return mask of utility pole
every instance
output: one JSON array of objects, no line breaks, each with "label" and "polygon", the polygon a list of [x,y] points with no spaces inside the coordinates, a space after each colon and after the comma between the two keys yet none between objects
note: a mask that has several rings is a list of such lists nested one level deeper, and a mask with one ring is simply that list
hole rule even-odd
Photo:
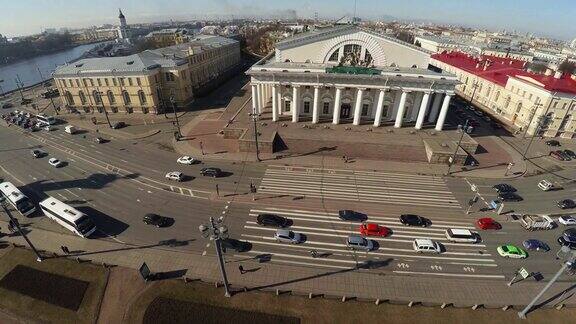
[{"label": "utility pole", "polygon": [[21,99],[24,100],[23,90],[22,92],[23,85],[20,79],[18,74],[16,74],[16,79],[15,79],[19,92],[21,96]]},{"label": "utility pole", "polygon": [[43,258],[32,243],[28,238],[24,232],[23,232],[17,219],[14,218],[9,210],[6,206],[6,201],[2,201],[0,204],[1,204],[4,211],[8,216],[10,220],[9,223],[14,225],[17,229],[20,234],[26,241],[29,246],[37,256],[37,262],[42,262]]},{"label": "utility pole", "polygon": [[451,168],[455,161],[458,150],[459,149],[464,136],[464,135],[468,129],[468,119],[467,119],[464,125],[458,125],[458,129],[461,131],[461,135],[456,147],[453,155],[450,159],[449,161],[449,165],[447,173],[447,175],[450,175],[451,171]]},{"label": "utility pole", "polygon": [[175,125],[177,128],[176,136],[176,140],[179,141],[182,136],[180,128],[180,126],[177,113],[176,111],[176,107],[174,95],[171,95],[170,100],[173,110],[175,118]]},{"label": "utility pole", "polygon": [[253,121],[254,134],[256,153],[256,158],[258,162],[261,162],[261,160],[259,156],[259,148],[258,139],[257,120],[260,114],[254,113],[250,113],[249,115],[251,116]]},{"label": "utility pole", "polygon": [[229,290],[229,285],[224,264],[224,261],[221,248],[221,240],[228,238],[228,228],[223,224],[223,219],[222,217],[215,221],[213,217],[210,217],[209,223],[200,225],[199,230],[204,238],[209,238],[210,240],[215,242],[216,253],[219,261],[219,264],[225,290],[225,297],[231,297],[231,294]]}]

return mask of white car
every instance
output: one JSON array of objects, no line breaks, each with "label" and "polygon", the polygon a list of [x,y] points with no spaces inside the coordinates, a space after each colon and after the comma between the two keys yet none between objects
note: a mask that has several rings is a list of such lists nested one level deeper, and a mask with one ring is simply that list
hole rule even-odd
[{"label": "white car", "polygon": [[195,164],[195,163],[199,162],[198,160],[192,157],[188,156],[183,156],[177,159],[177,163],[189,165]]},{"label": "white car", "polygon": [[168,179],[176,181],[182,181],[183,177],[183,175],[181,172],[173,171],[168,173],[164,176]]},{"label": "white car", "polygon": [[281,242],[295,244],[301,243],[303,241],[303,237],[300,233],[296,233],[292,231],[284,229],[278,229],[274,235],[274,237],[276,241]]},{"label": "white car", "polygon": [[430,239],[415,239],[413,243],[413,249],[418,253],[433,253],[438,254],[442,252],[441,245],[440,247],[439,243],[434,241]]},{"label": "white car", "polygon": [[56,158],[50,158],[48,162],[50,162],[48,163],[54,167],[58,168],[62,166],[63,166],[63,162]]},{"label": "white car", "polygon": [[558,218],[558,222],[563,225],[569,226],[570,225],[576,225],[576,219],[574,216],[568,215],[563,215]]}]

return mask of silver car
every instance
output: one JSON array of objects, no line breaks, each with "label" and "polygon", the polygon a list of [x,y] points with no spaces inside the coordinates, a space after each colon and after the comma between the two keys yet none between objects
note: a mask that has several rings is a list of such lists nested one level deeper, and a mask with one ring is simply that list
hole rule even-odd
[{"label": "silver car", "polygon": [[352,235],[347,238],[346,244],[349,249],[355,250],[359,250],[370,251],[374,249],[374,244],[372,240],[364,238],[364,237],[356,235]]},{"label": "silver car", "polygon": [[274,238],[279,242],[289,243],[293,244],[297,244],[302,242],[302,236],[300,233],[296,233],[292,231],[283,229],[278,229],[274,235]]}]

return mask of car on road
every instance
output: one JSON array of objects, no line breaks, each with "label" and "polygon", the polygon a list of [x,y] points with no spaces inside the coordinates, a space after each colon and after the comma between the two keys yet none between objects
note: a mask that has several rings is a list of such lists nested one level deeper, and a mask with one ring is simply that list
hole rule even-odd
[{"label": "car on road", "polygon": [[492,218],[488,217],[484,217],[486,218],[481,218],[476,221],[476,226],[480,229],[484,230],[488,230],[492,229],[494,230],[498,230],[502,228],[501,224],[497,222]]},{"label": "car on road", "polygon": [[441,247],[439,243],[434,241],[430,239],[415,239],[413,242],[413,249],[418,253],[433,253],[438,254],[442,252]]},{"label": "car on road", "polygon": [[544,179],[540,181],[537,186],[542,190],[545,191],[553,190],[555,188],[553,183],[545,179]]},{"label": "car on road", "polygon": [[284,229],[278,229],[274,234],[274,239],[279,242],[295,244],[300,244],[303,240],[303,235],[299,233],[296,233],[290,230]]},{"label": "car on road", "polygon": [[564,152],[564,154],[568,156],[572,159],[576,159],[576,154],[575,152],[571,150],[566,149],[562,152]]},{"label": "car on road", "polygon": [[95,142],[99,144],[105,143],[108,141],[103,138],[101,137],[96,137],[95,140]]},{"label": "car on road", "polygon": [[169,172],[164,176],[168,179],[180,182],[181,181],[183,180],[183,176],[182,172],[174,171],[170,172]]},{"label": "car on road", "polygon": [[508,184],[504,183],[499,183],[501,184],[497,184],[492,187],[495,191],[499,193],[510,192],[516,192],[517,190],[512,186]]},{"label": "car on road", "polygon": [[569,226],[572,225],[576,225],[576,217],[569,215],[563,215],[558,217],[558,222],[563,225]]},{"label": "car on road", "polygon": [[199,162],[198,160],[192,157],[188,156],[182,156],[177,159],[177,163],[182,164],[191,165]]},{"label": "car on road", "polygon": [[120,121],[121,122],[117,122],[114,124],[112,126],[113,129],[118,129],[126,127],[126,124],[124,122]]},{"label": "car on road", "polygon": [[390,233],[390,229],[384,226],[374,223],[363,223],[362,225],[361,223],[359,230],[361,235],[366,236],[375,236],[384,237],[389,235]]},{"label": "car on road", "polygon": [[492,120],[488,115],[486,115],[482,117],[483,120],[489,123],[493,121]]},{"label": "car on road", "polygon": [[428,226],[429,221],[426,219],[420,216],[412,214],[404,214],[399,217],[400,222],[404,225],[411,226],[419,226],[424,227]]},{"label": "car on road", "polygon": [[528,256],[526,252],[524,250],[513,245],[502,245],[497,247],[497,251],[499,255],[506,258],[523,259],[527,257]]},{"label": "car on road", "polygon": [[34,149],[31,151],[31,155],[32,154],[34,158],[40,158],[46,155],[47,155],[47,153],[39,149]]},{"label": "car on road", "polygon": [[62,166],[63,166],[63,162],[56,158],[52,158],[47,162],[52,166],[58,168]]},{"label": "car on road", "polygon": [[565,151],[561,150],[559,150],[557,151],[559,155],[561,155],[564,160],[565,161],[569,161],[573,159],[569,156],[571,155],[566,154]]},{"label": "car on road", "polygon": [[558,242],[560,245],[564,245],[569,247],[572,249],[576,249],[576,230],[575,228],[571,228],[565,230],[562,235],[558,238]]},{"label": "car on road", "polygon": [[252,243],[245,241],[238,240],[236,239],[228,238],[221,241],[222,247],[224,250],[229,249],[239,253],[250,251],[252,248]]},{"label": "car on road", "polygon": [[539,240],[535,239],[529,239],[524,241],[522,245],[526,250],[531,251],[541,251],[546,252],[550,250],[550,247],[545,243]]},{"label": "car on road", "polygon": [[161,228],[159,227],[164,227],[168,225],[170,220],[169,218],[161,216],[156,214],[150,213],[143,215],[143,222],[148,225],[152,225]]},{"label": "car on road", "polygon": [[498,195],[498,199],[504,202],[518,202],[523,200],[523,198],[517,194],[512,192],[503,192]]},{"label": "car on road", "polygon": [[338,215],[339,219],[346,221],[351,221],[362,222],[367,220],[367,216],[365,214],[351,210],[339,210]]},{"label": "car on road", "polygon": [[546,145],[554,147],[560,146],[560,142],[556,140],[547,140],[545,143]]},{"label": "car on road", "polygon": [[467,229],[447,228],[445,232],[446,239],[451,242],[462,243],[475,243],[481,240],[480,235]]},{"label": "car on road", "polygon": [[565,161],[565,159],[563,155],[560,150],[555,150],[557,151],[552,151],[548,154],[552,157],[560,161]]},{"label": "car on road", "polygon": [[13,104],[8,102],[9,103],[6,103],[2,104],[2,108],[5,109],[12,108],[13,106]]},{"label": "car on road", "polygon": [[358,235],[349,235],[346,241],[346,245],[348,249],[355,250],[359,250],[370,251],[374,249],[374,242],[371,240]]},{"label": "car on road", "polygon": [[562,209],[571,209],[576,207],[576,203],[571,199],[564,199],[557,202],[557,206]]},{"label": "car on road", "polygon": [[474,114],[480,117],[483,117],[484,116],[483,112],[482,112],[478,110],[477,110],[473,112],[475,113]]},{"label": "car on road", "polygon": [[213,167],[209,167],[207,168],[203,168],[200,170],[200,174],[204,176],[210,176],[215,178],[220,176],[222,174],[222,170],[218,168]]},{"label": "car on road", "polygon": [[259,214],[257,217],[257,223],[262,226],[277,227],[283,228],[287,227],[291,225],[291,220],[285,217],[280,216],[273,214]]}]

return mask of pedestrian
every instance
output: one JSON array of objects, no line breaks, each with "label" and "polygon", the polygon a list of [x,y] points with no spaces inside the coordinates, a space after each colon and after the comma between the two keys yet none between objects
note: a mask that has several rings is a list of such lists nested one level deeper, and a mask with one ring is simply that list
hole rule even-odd
[{"label": "pedestrian", "polygon": [[244,274],[245,271],[242,265],[239,265],[238,269],[239,269],[240,274]]}]

